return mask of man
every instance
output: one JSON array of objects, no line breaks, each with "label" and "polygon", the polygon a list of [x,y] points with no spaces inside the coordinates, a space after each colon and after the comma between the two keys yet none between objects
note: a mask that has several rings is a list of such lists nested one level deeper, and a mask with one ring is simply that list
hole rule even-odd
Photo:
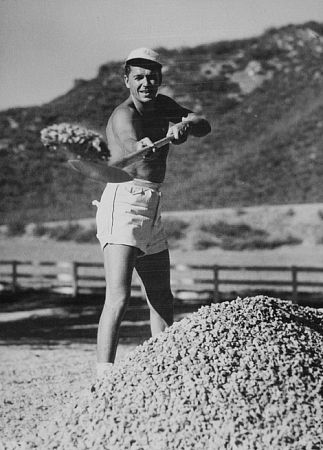
[{"label": "man", "polygon": [[[126,167],[130,181],[119,183],[107,183],[97,210],[97,235],[103,250],[106,279],[106,299],[99,323],[97,349],[98,375],[104,373],[114,361],[117,347],[119,328],[129,301],[133,269],[135,268],[144,286],[150,311],[151,332],[153,336],[162,331],[173,322],[173,298],[170,286],[170,271],[169,254],[160,216],[160,185],[164,181],[169,144],[160,149],[152,149],[143,157]],[[204,136],[210,132],[210,125],[206,120],[183,107],[167,96],[157,94],[162,81],[162,66],[157,53],[150,49],[140,48],[131,52],[126,61],[124,79],[130,95],[125,101],[114,110],[107,124],[107,132],[108,146],[112,155],[110,163],[116,165],[124,158],[166,136],[172,137],[172,142],[176,145],[185,142],[189,135],[200,137]]]}]

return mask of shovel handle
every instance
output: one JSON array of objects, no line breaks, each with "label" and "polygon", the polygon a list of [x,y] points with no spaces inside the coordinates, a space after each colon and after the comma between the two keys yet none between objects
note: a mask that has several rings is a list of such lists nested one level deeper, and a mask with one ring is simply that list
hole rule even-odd
[{"label": "shovel handle", "polygon": [[155,142],[151,145],[143,148],[120,160],[113,164],[116,167],[123,168],[130,164],[132,162],[136,160],[141,156],[148,152],[148,151],[153,149],[155,148],[157,149],[162,147],[170,143],[174,138],[174,136],[170,136],[163,138]]}]

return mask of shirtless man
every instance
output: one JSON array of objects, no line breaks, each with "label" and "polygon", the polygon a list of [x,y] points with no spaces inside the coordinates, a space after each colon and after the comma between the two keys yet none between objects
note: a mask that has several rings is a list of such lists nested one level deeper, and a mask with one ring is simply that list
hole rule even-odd
[{"label": "shirtless man", "polygon": [[[153,336],[162,331],[173,322],[173,298],[170,286],[170,264],[166,238],[162,226],[160,212],[160,186],[164,179],[169,145],[165,145],[162,149],[151,149],[148,154],[124,169],[129,173],[131,181],[119,183],[107,183],[97,210],[97,235],[103,250],[106,280],[106,299],[99,323],[97,347],[98,375],[103,374],[115,360],[120,325],[128,304],[130,295],[132,274],[135,268],[144,286],[150,311],[151,332]],[[162,82],[161,65],[158,54],[151,49],[141,48],[131,52],[126,61],[124,80],[130,94],[128,98],[114,110],[107,124],[107,132],[108,146],[111,152],[110,164],[116,164],[125,157],[141,149],[166,136],[171,136],[174,145],[184,143],[189,135],[200,137],[204,136],[210,132],[210,125],[205,119],[178,104],[167,96],[158,94],[158,89]]]}]

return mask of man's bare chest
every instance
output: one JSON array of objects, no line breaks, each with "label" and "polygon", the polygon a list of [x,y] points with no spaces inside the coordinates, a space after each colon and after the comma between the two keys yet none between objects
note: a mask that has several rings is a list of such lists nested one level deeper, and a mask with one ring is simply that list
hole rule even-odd
[{"label": "man's bare chest", "polygon": [[160,115],[153,115],[142,118],[142,129],[145,136],[150,138],[153,142],[158,140],[166,136],[168,130],[169,124],[168,120]]}]

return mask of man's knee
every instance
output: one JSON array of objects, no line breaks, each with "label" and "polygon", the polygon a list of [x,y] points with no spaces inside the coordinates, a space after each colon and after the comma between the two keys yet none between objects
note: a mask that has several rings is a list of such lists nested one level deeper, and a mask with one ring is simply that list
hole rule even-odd
[{"label": "man's knee", "polygon": [[119,289],[107,288],[106,293],[105,304],[105,308],[110,310],[112,313],[117,314],[123,313],[126,309],[128,305],[130,297],[130,290],[126,289]]}]

